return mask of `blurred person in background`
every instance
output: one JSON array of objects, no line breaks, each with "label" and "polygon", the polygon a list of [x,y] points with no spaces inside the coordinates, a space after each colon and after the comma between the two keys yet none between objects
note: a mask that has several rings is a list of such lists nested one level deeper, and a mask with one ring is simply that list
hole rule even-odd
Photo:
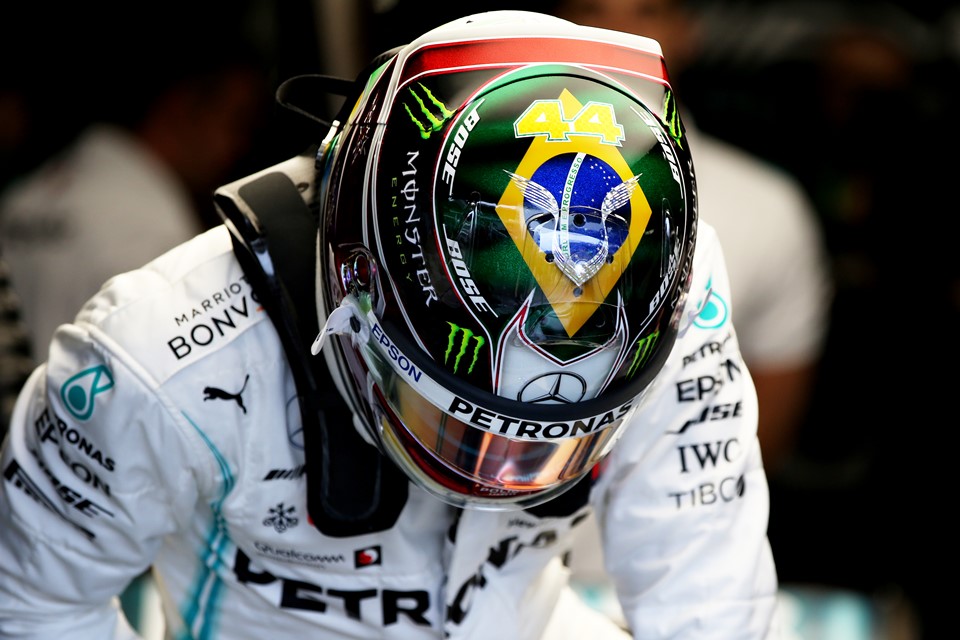
[{"label": "blurred person in background", "polygon": [[[10,179],[0,202],[0,240],[12,283],[23,303],[23,314],[36,358],[43,359],[54,328],[68,321],[109,276],[131,269],[218,222],[210,200],[213,189],[239,171],[264,115],[266,80],[263,62],[219,3],[208,6],[174,2],[155,7],[148,17],[114,6],[106,17],[90,7],[59,7],[54,32],[21,40],[46,43],[48,57],[31,61],[35,91],[45,100],[44,115],[51,121],[57,112],[75,127],[71,133],[63,123],[62,145],[41,164]],[[35,14],[36,24],[24,22],[17,27],[31,33],[50,23]],[[43,60],[56,61],[47,68]]]},{"label": "blurred person in background", "polygon": [[818,580],[872,594],[904,597],[917,614],[922,639],[956,636],[948,595],[929,576],[952,554],[955,544],[928,506],[950,502],[956,417],[949,401],[940,390],[956,387],[956,372],[937,373],[931,363],[954,363],[960,356],[960,341],[943,335],[960,325],[957,297],[960,269],[955,246],[960,230],[951,188],[957,171],[950,157],[958,143],[956,60],[949,55],[950,40],[939,31],[938,11],[919,2],[916,8],[904,3],[832,3],[830,20],[819,20],[793,59],[767,70],[781,122],[768,138],[784,141],[780,158],[804,183],[822,217],[836,289],[821,378],[814,393],[810,417],[797,444],[795,463],[774,479],[770,532],[782,577],[796,581]]},{"label": "blurred person in background", "polygon": [[[17,67],[14,87],[0,96],[3,112],[20,117],[15,129],[9,119],[3,127],[5,184],[0,200],[0,248],[9,271],[3,275],[0,339],[0,389],[3,393],[3,435],[15,398],[31,369],[46,358],[49,341],[56,327],[68,322],[109,277],[134,268],[220,222],[212,204],[213,189],[246,171],[269,107],[267,60],[242,22],[247,16],[242,3],[193,3],[176,1],[163,3],[144,15],[138,7],[111,6],[105,10],[87,6],[57,7],[58,19],[51,24],[39,7],[15,7],[18,34],[3,45],[12,54],[44,42],[45,55],[25,62],[13,54],[3,64]],[[135,626],[149,637],[157,628],[156,596],[146,573],[122,595],[123,606]]]},{"label": "blurred person in background", "polygon": [[[23,66],[18,64],[17,51],[10,38],[2,38],[0,42],[0,193],[9,182],[26,170],[30,153],[27,146],[32,121]],[[29,337],[22,316],[22,304],[10,280],[8,266],[2,254],[2,241],[0,241],[0,443],[4,438],[17,395],[36,363],[32,355]]]}]

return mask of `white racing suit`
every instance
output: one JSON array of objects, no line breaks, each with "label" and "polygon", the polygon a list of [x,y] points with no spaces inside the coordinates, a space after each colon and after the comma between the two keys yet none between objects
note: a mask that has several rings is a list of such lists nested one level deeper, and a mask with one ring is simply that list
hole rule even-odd
[{"label": "white racing suit", "polygon": [[102,639],[120,636],[125,625],[112,597],[151,565],[163,597],[168,633],[175,638],[399,638],[492,638],[510,640],[541,638],[568,576],[562,560],[585,514],[594,507],[604,532],[605,555],[633,634],[638,638],[711,638],[727,640],[767,637],[778,585],[767,539],[768,492],[756,434],[757,400],[729,318],[729,287],[714,230],[701,222],[681,334],[652,393],[658,395],[633,422],[596,474],[589,503],[562,517],[539,517],[529,512],[457,511],[411,485],[399,518],[387,531],[330,538],[313,526],[306,510],[305,465],[295,386],[274,326],[253,297],[224,228],[210,230],[138,270],[114,277],[52,341],[48,361],[35,371],[21,394],[0,463],[0,638]]}]

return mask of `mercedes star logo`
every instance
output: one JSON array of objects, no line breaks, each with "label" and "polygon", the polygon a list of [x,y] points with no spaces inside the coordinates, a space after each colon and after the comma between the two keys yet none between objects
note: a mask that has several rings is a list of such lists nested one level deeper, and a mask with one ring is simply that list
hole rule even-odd
[{"label": "mercedes star logo", "polygon": [[547,403],[570,404],[580,401],[585,395],[587,386],[585,380],[577,374],[566,372],[556,372],[543,374],[531,380],[524,385],[518,396],[519,401],[534,403]]}]

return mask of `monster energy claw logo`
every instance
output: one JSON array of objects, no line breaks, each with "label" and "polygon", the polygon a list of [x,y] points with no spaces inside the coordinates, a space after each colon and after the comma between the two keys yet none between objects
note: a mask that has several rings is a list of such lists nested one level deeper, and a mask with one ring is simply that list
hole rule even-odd
[{"label": "monster energy claw logo", "polygon": [[472,373],[479,357],[481,348],[485,343],[485,337],[475,334],[470,330],[466,328],[462,328],[455,324],[448,321],[451,329],[448,339],[448,346],[445,354],[444,363],[447,364],[450,356],[453,352],[456,344],[456,338],[459,333],[461,335],[459,349],[456,354],[453,366],[454,373],[457,373],[462,358],[467,352],[471,339],[475,340],[471,361],[466,373]]},{"label": "monster energy claw logo", "polygon": [[638,341],[634,355],[627,374],[629,379],[635,375],[642,365],[646,363],[652,354],[659,337],[659,330]]},{"label": "monster energy claw logo", "polygon": [[454,112],[448,110],[445,105],[432,94],[429,89],[421,83],[417,83],[426,95],[431,105],[440,112],[440,116],[435,115],[424,101],[417,93],[414,88],[407,89],[419,106],[419,111],[422,116],[429,124],[429,126],[420,120],[406,103],[403,103],[404,108],[409,116],[420,132],[421,137],[425,139],[429,138],[431,134],[440,130],[447,119],[454,115]]},{"label": "monster energy claw logo", "polygon": [[664,119],[671,136],[680,148],[684,148],[683,137],[683,131],[680,125],[680,118],[675,97],[672,91],[667,90],[664,96],[663,101]]}]

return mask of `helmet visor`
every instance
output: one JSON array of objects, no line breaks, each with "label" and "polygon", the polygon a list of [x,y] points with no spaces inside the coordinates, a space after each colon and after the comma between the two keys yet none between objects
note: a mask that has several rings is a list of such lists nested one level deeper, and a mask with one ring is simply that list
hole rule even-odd
[{"label": "helmet visor", "polygon": [[[563,405],[564,420],[545,420],[542,407],[534,403],[513,403],[514,411],[504,414],[501,398],[490,394],[491,404],[484,406],[475,396],[468,400],[430,377],[390,339],[372,310],[362,313],[355,297],[348,295],[338,311],[351,310],[354,347],[361,355],[368,371],[368,400],[374,412],[375,430],[387,453],[423,488],[453,505],[494,508],[524,508],[547,501],[572,485],[607,454],[642,401],[638,398],[597,415],[582,415],[584,405],[573,404]],[[561,386],[564,373],[556,373],[556,384]]]},{"label": "helmet visor", "polygon": [[[570,485],[603,458],[621,432],[620,428],[632,412],[632,408],[614,423],[576,437],[533,439],[500,435],[497,429],[509,426],[514,419],[457,399],[450,408],[441,408],[423,396],[402,376],[394,372],[373,389],[382,439],[396,460],[427,489],[449,502],[459,505],[466,504],[521,503],[526,506],[543,501]],[[540,428],[564,430],[567,425],[558,423],[554,425],[521,421]],[[477,427],[476,422],[487,424],[487,428]]]}]

